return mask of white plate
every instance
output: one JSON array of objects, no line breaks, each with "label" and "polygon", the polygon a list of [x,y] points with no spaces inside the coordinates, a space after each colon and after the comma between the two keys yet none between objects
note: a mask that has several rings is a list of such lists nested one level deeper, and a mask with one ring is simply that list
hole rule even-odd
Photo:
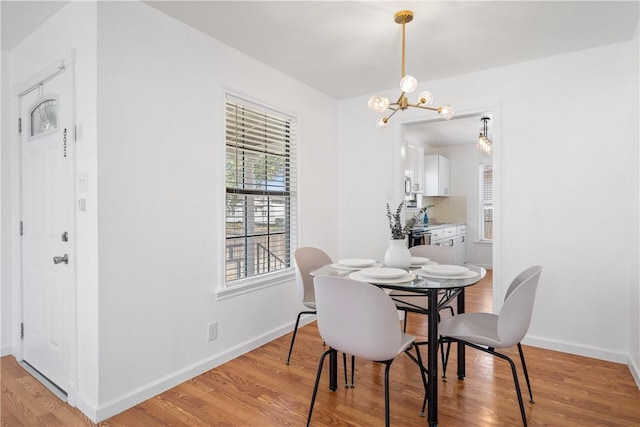
[{"label": "white plate", "polygon": [[366,268],[361,270],[360,273],[365,276],[370,278],[377,279],[395,279],[404,275],[408,272],[402,269],[396,268],[384,268],[386,267],[378,268],[374,267],[372,268]]},{"label": "white plate", "polygon": [[411,266],[413,267],[417,267],[425,264],[431,260],[429,258],[421,257],[411,257]]},{"label": "white plate", "polygon": [[441,276],[458,276],[470,270],[466,267],[457,265],[449,265],[440,264],[436,265],[425,265],[421,269],[428,273]]},{"label": "white plate", "polygon": [[362,271],[355,271],[350,274],[349,278],[360,281],[369,283],[380,284],[389,284],[411,282],[416,278],[416,275],[411,273],[406,272],[401,276],[396,278],[388,279],[378,279],[369,277],[362,274]]},{"label": "white plate", "polygon": [[[334,263],[330,265],[330,266],[336,269],[353,271],[358,270],[362,269],[361,268],[357,267],[351,267],[345,266],[339,263]],[[377,262],[370,266],[371,267],[380,267],[383,265]]]},{"label": "white plate", "polygon": [[361,268],[368,267],[374,264],[375,264],[375,260],[369,259],[342,259],[338,261],[338,264],[350,268]]},{"label": "white plate", "polygon": [[446,279],[454,280],[461,279],[466,279],[476,277],[479,273],[471,270],[464,272],[464,273],[452,276],[453,275],[441,275],[428,273],[421,269],[412,271],[418,276],[427,278]]}]

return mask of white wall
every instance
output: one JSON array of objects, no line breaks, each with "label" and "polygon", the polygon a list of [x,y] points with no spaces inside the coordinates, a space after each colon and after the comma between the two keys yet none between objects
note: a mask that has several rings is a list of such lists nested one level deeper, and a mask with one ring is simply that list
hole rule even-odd
[{"label": "white wall", "polygon": [[[95,270],[97,255],[95,218],[96,194],[95,150],[96,144],[96,72],[95,68],[96,30],[96,4],[89,2],[70,2],[19,45],[10,52],[11,85],[18,84],[39,73],[55,61],[66,58],[71,49],[75,49],[76,91],[76,122],[83,125],[83,137],[76,145],[76,167],[78,172],[88,172],[89,192],[77,195],[87,199],[87,212],[77,212],[76,242],[77,246],[77,300],[79,304],[77,308],[78,350],[73,355],[71,371],[77,382],[76,389],[71,389],[70,402],[75,405],[75,392],[79,389],[79,403],[94,406],[97,401],[97,368],[98,363],[97,330],[97,274]],[[10,143],[11,162],[8,170],[3,169],[3,175],[11,178],[11,189],[7,201],[11,207],[12,224],[19,224],[19,147],[16,126],[12,121],[11,140],[3,138],[3,143]],[[17,335],[21,303],[20,296],[20,249],[19,236],[15,232],[10,243],[13,299],[12,304],[14,312],[12,325],[13,353],[19,355],[19,339]],[[16,96],[11,91],[12,117],[18,117]]]},{"label": "white wall", "polygon": [[[633,200],[638,198],[630,184],[638,169],[638,156],[630,156],[638,142],[627,125],[634,101],[631,92],[634,76],[630,61],[638,56],[627,42],[431,82],[429,88],[438,98],[436,103],[452,103],[460,113],[489,105],[499,105],[501,110],[500,141],[494,153],[494,166],[501,195],[494,256],[496,291],[500,298],[513,277],[529,265],[542,264],[544,268],[528,339],[532,344],[626,363],[630,352],[629,334],[631,326],[629,294],[633,285],[629,272],[637,259],[629,256],[637,251],[638,237],[626,234],[629,226],[636,227],[637,217],[633,211]],[[399,124],[424,116],[425,112],[408,110],[395,116],[390,127],[381,132],[374,127],[376,116],[366,108],[367,96],[340,102],[341,222],[340,254],[378,256],[384,252],[388,233],[384,215],[384,205],[389,196],[399,200],[403,186],[399,165]],[[345,204],[355,193],[358,204]],[[390,98],[398,95],[394,89],[386,93]],[[428,88],[422,84],[416,92]]]},{"label": "white wall", "polygon": [[[338,179],[336,163],[335,101],[248,57],[138,2],[103,2],[98,7],[98,138],[99,320],[100,371],[98,420],[136,402],[127,395],[141,389],[136,398],[161,390],[288,331],[301,307],[296,298],[294,281],[219,301],[214,294],[223,281],[224,237],[224,89],[228,89],[299,117],[300,171],[300,245],[316,245],[337,257],[337,197]],[[218,339],[210,344],[206,339],[208,322],[219,321]]]},{"label": "white wall", "polygon": [[[138,2],[71,2],[10,53],[12,85],[35,74],[73,49],[76,51],[77,122],[82,125],[82,139],[77,143],[77,174],[87,178],[88,190],[76,196],[86,200],[86,211],[78,213],[77,355],[71,371],[77,375],[77,400],[70,401],[96,422],[115,414],[157,393],[291,330],[297,313],[304,307],[297,300],[293,278],[288,282],[219,301],[214,294],[223,280],[224,218],[223,90],[233,91],[299,117],[299,245],[315,245],[337,258],[338,177],[337,173],[336,101]],[[4,268],[4,261],[10,252],[13,276],[2,292],[3,331],[10,330],[9,342],[16,342],[16,313],[7,326],[3,320],[12,309],[19,308],[19,239],[3,232],[3,275],[12,270]],[[11,192],[2,191],[3,207],[10,206],[11,221],[19,221],[17,184],[17,137],[7,146],[3,130],[2,185],[11,184]],[[219,338],[212,343],[205,341],[208,322],[219,321]],[[7,148],[11,156],[11,170],[5,170]],[[11,305],[5,295],[14,295]]]},{"label": "white wall", "polygon": [[13,313],[11,304],[12,300],[10,244],[11,240],[9,231],[11,227],[10,214],[10,176],[4,172],[9,171],[10,145],[5,143],[10,138],[9,125],[10,91],[8,69],[8,53],[3,49],[0,53],[0,131],[0,139],[2,143],[0,147],[0,196],[1,200],[0,217],[0,309],[0,356],[11,354],[12,338],[11,330]]},{"label": "white wall", "polygon": [[[630,294],[631,310],[631,325],[630,336],[631,358],[634,369],[636,383],[640,385],[640,241],[631,256],[635,262],[632,262],[631,277],[631,290]],[[635,57],[632,57],[632,76],[634,76],[632,94],[634,99],[634,103],[631,111],[631,132],[633,136],[636,160],[640,154],[640,107],[640,64],[640,24],[636,29],[632,41],[632,51],[635,52]],[[631,186],[633,195],[632,200],[634,204],[632,213],[636,220],[632,227],[633,234],[637,237],[640,233],[640,211],[639,207],[640,185],[640,169],[638,169],[638,174],[632,178]]]}]

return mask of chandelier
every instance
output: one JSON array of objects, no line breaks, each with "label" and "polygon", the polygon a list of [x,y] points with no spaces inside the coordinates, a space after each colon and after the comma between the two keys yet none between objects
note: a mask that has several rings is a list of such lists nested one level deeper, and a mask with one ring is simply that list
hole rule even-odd
[{"label": "chandelier", "polygon": [[408,99],[406,95],[413,92],[417,86],[417,81],[413,76],[405,74],[405,25],[413,20],[413,12],[408,10],[404,10],[394,14],[394,21],[402,26],[402,77],[400,83],[401,95],[395,103],[390,103],[389,99],[385,97],[376,95],[372,96],[368,102],[369,109],[379,113],[383,113],[387,110],[392,111],[385,117],[381,117],[377,122],[377,127],[383,129],[387,127],[389,120],[397,111],[406,109],[412,107],[435,111],[441,115],[444,119],[448,120],[452,118],[454,114],[454,110],[451,105],[447,105],[440,107],[432,107],[433,95],[431,92],[425,91],[419,94],[418,102],[415,104],[409,103]]},{"label": "chandelier", "polygon": [[486,155],[491,155],[492,147],[492,142],[488,138],[488,122],[491,117],[485,116],[480,119],[483,123],[483,124],[478,137],[477,142],[477,147],[478,151]]}]

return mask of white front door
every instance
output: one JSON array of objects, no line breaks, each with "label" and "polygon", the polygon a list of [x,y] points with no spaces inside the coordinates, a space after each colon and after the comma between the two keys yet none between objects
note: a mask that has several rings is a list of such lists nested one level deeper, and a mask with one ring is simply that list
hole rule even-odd
[{"label": "white front door", "polygon": [[74,200],[73,99],[69,81],[71,77],[62,73],[38,86],[20,97],[21,120],[22,192],[22,217],[23,339],[23,360],[63,391],[68,389],[70,366],[71,324],[74,320],[72,300],[75,286],[75,211]]}]

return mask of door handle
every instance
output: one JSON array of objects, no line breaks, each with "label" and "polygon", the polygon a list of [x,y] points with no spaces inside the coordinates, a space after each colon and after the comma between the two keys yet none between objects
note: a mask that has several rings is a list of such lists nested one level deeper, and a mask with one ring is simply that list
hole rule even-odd
[{"label": "door handle", "polygon": [[53,263],[56,264],[65,263],[63,264],[68,264],[69,261],[68,256],[67,254],[64,254],[64,256],[54,256],[53,259]]}]

